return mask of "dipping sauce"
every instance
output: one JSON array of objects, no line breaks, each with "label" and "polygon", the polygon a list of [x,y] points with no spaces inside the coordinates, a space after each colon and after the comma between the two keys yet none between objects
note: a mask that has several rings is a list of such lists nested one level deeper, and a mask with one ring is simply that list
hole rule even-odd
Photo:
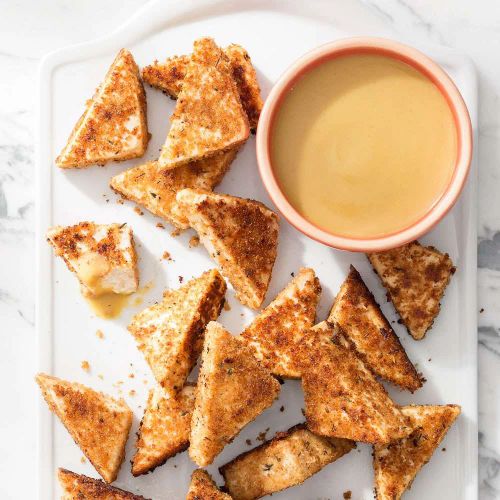
[{"label": "dipping sauce", "polygon": [[271,160],[278,183],[291,205],[304,217],[321,229],[341,236],[359,238],[379,237],[409,227],[427,213],[445,191],[452,177],[457,157],[457,132],[451,110],[446,100],[434,83],[412,66],[387,56],[360,53],[340,56],[322,63],[302,76],[285,96],[275,116],[271,132]]}]

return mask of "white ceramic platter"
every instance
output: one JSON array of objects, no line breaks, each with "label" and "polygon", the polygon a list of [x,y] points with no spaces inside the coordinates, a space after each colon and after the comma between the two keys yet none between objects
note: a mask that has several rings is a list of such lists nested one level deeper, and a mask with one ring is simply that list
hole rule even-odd
[{"label": "white ceramic platter", "polygon": [[[155,226],[159,220],[148,214],[138,215],[130,203],[119,204],[107,185],[111,176],[131,166],[156,157],[167,132],[173,102],[159,92],[147,88],[149,126],[153,136],[144,159],[78,171],[61,171],[53,163],[76,120],[120,47],[130,48],[140,66],[176,54],[189,53],[193,40],[203,35],[213,36],[222,46],[234,42],[246,47],[257,69],[264,96],[284,69],[298,56],[322,43],[348,35],[386,35],[401,39],[397,34],[383,31],[373,16],[356,2],[230,1],[191,1],[151,2],[122,28],[101,40],[61,50],[46,57],[41,65],[37,149],[38,195],[38,301],[37,320],[40,362],[39,369],[125,398],[135,411],[134,424],[127,448],[127,456],[116,485],[155,499],[184,499],[193,465],[184,452],[147,476],[132,478],[129,463],[134,450],[134,434],[141,418],[147,391],[152,383],[151,374],[126,327],[133,313],[158,299],[165,288],[179,286],[179,276],[187,280],[214,266],[202,247],[189,249],[190,231],[176,238]],[[414,342],[400,325],[393,323],[409,355],[428,380],[423,388],[413,395],[388,388],[397,403],[460,403],[463,413],[434,457],[418,476],[406,499],[477,499],[476,234],[476,166],[458,205],[423,242],[448,252],[458,267],[442,303],[442,312],[424,341]],[[106,321],[95,317],[79,294],[77,282],[61,260],[55,260],[43,234],[52,224],[70,224],[84,220],[100,222],[128,222],[134,231],[138,245],[141,285],[153,283],[141,306],[127,310],[118,320]],[[282,220],[279,252],[266,302],[270,301],[301,265],[315,268],[324,289],[317,319],[323,320],[351,262],[356,266],[392,322],[398,318],[363,255],[334,251],[303,236]],[[370,446],[359,444],[358,449],[323,470],[302,485],[273,496],[277,499],[338,499],[349,489],[354,499],[372,499],[373,478]],[[97,475],[59,422],[40,401],[39,498],[59,498],[54,472],[59,466],[93,476]],[[257,434],[268,429],[267,437],[302,421],[303,396],[298,381],[283,384],[280,399],[236,438],[208,469],[221,485],[217,468],[248,448],[247,438],[255,447]],[[258,176],[253,136],[245,146],[217,191],[258,199],[273,207]],[[466,99],[476,129],[477,97],[475,75],[469,60],[453,51],[438,47],[419,47],[447,69]],[[224,311],[219,320],[236,335],[252,318],[254,313],[238,304],[231,290],[227,291],[231,311]],[[92,366],[88,374],[80,368],[84,359]],[[161,259],[165,250],[172,254],[173,263]],[[104,340],[95,336],[98,329],[104,331]]]}]

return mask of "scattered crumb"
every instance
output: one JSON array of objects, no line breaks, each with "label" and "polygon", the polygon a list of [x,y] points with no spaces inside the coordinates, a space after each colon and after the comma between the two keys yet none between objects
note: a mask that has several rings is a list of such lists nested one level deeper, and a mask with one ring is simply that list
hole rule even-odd
[{"label": "scattered crumb", "polygon": [[240,313],[240,316],[243,317],[245,315],[242,313]]},{"label": "scattered crumb", "polygon": [[132,389],[132,390],[129,391],[129,395],[130,397],[134,397],[136,395],[136,391]]},{"label": "scattered crumb", "polygon": [[252,441],[250,439],[246,439],[246,443],[249,447],[250,446],[252,445]]},{"label": "scattered crumb", "polygon": [[283,406],[280,407],[280,412],[284,412],[285,407]]},{"label": "scattered crumb", "polygon": [[199,237],[196,235],[195,235],[191,237],[189,241],[189,247],[192,248],[196,247],[199,245],[200,241]]},{"label": "scattered crumb", "polygon": [[291,277],[295,277],[295,273],[293,272],[290,273]]},{"label": "scattered crumb", "polygon": [[156,227],[161,229],[165,229],[165,226],[160,222],[159,221],[156,225]]},{"label": "scattered crumb", "polygon": [[444,446],[442,449],[442,452],[446,452],[446,448]]},{"label": "scattered crumb", "polygon": [[230,311],[231,309],[229,302],[226,300],[225,299],[223,307],[225,311]]},{"label": "scattered crumb", "polygon": [[481,308],[479,312],[479,313],[483,313],[484,312],[484,308]]},{"label": "scattered crumb", "polygon": [[144,386],[145,385],[149,382],[145,379],[143,381]]},{"label": "scattered crumb", "polygon": [[352,498],[352,492],[350,490],[343,492],[343,498],[346,500],[348,500]]},{"label": "scattered crumb", "polygon": [[104,379],[104,378],[102,374],[98,374],[98,378],[102,380]]},{"label": "scattered crumb", "polygon": [[432,360],[432,358],[430,358],[429,357],[428,362],[431,362]]},{"label": "scattered crumb", "polygon": [[265,431],[259,433],[256,439],[261,442],[262,442],[266,440],[266,435],[270,428],[266,428]]},{"label": "scattered crumb", "polygon": [[80,462],[83,463],[81,464],[86,463],[86,459],[83,455],[80,459]]},{"label": "scattered crumb", "polygon": [[172,237],[176,237],[180,235],[181,234],[181,230],[178,228],[174,229],[170,234]]},{"label": "scattered crumb", "polygon": [[182,276],[178,276],[179,283],[183,283],[184,279],[184,277]]},{"label": "scattered crumb", "polygon": [[96,332],[96,336],[100,339],[104,339],[104,335],[102,331],[99,328]]},{"label": "scattered crumb", "polygon": [[165,251],[162,256],[162,259],[170,261],[172,260],[171,257],[170,253],[167,251]]},{"label": "scattered crumb", "polygon": [[118,198],[117,201],[117,203],[122,205],[124,204],[124,200],[122,198]]},{"label": "scattered crumb", "polygon": [[303,408],[301,408],[301,412],[304,417],[305,417],[305,409]]},{"label": "scattered crumb", "polygon": [[135,374],[133,373],[129,373],[129,378],[135,378]]},{"label": "scattered crumb", "polygon": [[90,365],[88,361],[84,360],[81,363],[81,367],[84,371],[89,372],[90,370]]},{"label": "scattered crumb", "polygon": [[397,322],[399,324],[403,324],[403,320],[402,319],[398,319]]},{"label": "scattered crumb", "polygon": [[143,216],[144,214],[144,212],[137,206],[134,207],[134,213],[135,211],[138,215]]}]

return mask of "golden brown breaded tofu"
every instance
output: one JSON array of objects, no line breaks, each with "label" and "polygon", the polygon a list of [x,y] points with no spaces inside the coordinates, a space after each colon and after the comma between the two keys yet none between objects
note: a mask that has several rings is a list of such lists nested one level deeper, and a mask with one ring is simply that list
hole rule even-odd
[{"label": "golden brown breaded tofu", "polygon": [[58,477],[63,493],[61,500],[147,500],[142,496],[111,486],[102,481],[69,471],[60,467],[58,473]]},{"label": "golden brown breaded tofu", "polygon": [[414,431],[406,438],[384,445],[374,445],[374,454],[375,490],[377,500],[399,500],[404,492],[409,489],[415,477],[420,470],[430,459],[432,455],[462,410],[458,405],[445,405],[443,406],[406,406],[401,408],[402,413],[409,418]]},{"label": "golden brown breaded tofu", "polygon": [[132,412],[123,399],[115,399],[108,395],[93,390],[79,383],[65,381],[45,374],[37,374],[36,380],[51,411],[56,414],[68,431],[75,442],[105,481],[110,483],[115,480],[125,455],[125,447],[132,422]]},{"label": "golden brown breaded tofu", "polygon": [[[255,69],[247,52],[244,48],[236,44],[231,44],[223,50],[231,66],[233,77],[235,81],[242,106],[246,113],[252,131],[256,130],[263,103]],[[143,80],[152,86],[161,90],[172,98],[176,99],[182,88],[182,82],[187,72],[190,56],[182,56],[169,58],[162,63],[156,61],[151,65],[142,69]]]},{"label": "golden brown breaded tofu", "polygon": [[249,126],[247,117],[242,107],[233,77],[231,68],[227,58],[211,39],[205,38],[194,42],[194,49],[174,112],[171,118],[171,127],[159,158],[159,168],[163,170],[175,167],[234,148],[245,142],[249,134]]},{"label": "golden brown breaded tofu", "polygon": [[352,346],[339,331],[339,327],[323,322],[310,329],[297,345],[297,357],[300,361],[302,372],[302,384],[305,402],[305,414],[308,426],[311,431],[320,435],[350,439],[357,441],[372,443],[385,443],[407,436],[411,431],[408,420],[390,398],[384,388],[358,356]]},{"label": "golden brown breaded tofu", "polygon": [[383,314],[379,306],[363,281],[357,270],[351,264],[349,274],[342,285],[331,309],[328,321],[338,324],[352,343],[367,366],[378,376],[412,392],[416,390],[422,386],[422,379],[409,359],[396,334]]},{"label": "golden brown breaded tofu", "polygon": [[286,378],[300,378],[300,372],[293,359],[293,347],[305,332],[315,324],[316,309],[321,293],[321,286],[313,270],[309,268],[302,268],[299,272],[268,306],[255,319],[244,331],[241,336],[255,351],[256,358],[275,375]]},{"label": "golden brown breaded tofu", "polygon": [[191,280],[179,289],[165,291],[162,301],[146,309],[134,316],[128,328],[129,332],[134,336],[150,367],[156,380],[168,393],[174,395],[182,388],[202,349],[205,326],[210,321],[217,319],[223,306],[226,287],[226,283],[218,271],[214,269],[204,273],[199,277]]},{"label": "golden brown breaded tofu", "polygon": [[415,241],[401,247],[383,252],[368,254],[368,258],[381,280],[388,293],[388,297],[392,302],[412,337],[417,340],[421,340],[432,325],[440,310],[440,301],[455,269],[449,256],[440,252],[433,247],[425,247]]},{"label": "golden brown breaded tofu", "polygon": [[129,294],[137,290],[138,282],[137,258],[135,250],[132,230],[127,224],[96,224],[92,222],[82,222],[76,225],[64,227],[58,226],[49,229],[47,233],[47,240],[54,248],[56,255],[62,257],[70,271],[74,272],[80,281],[82,295],[88,297],[96,297],[106,293]]},{"label": "golden brown breaded tofu", "polygon": [[218,264],[222,273],[230,282],[235,290],[236,296],[241,303],[256,310],[262,304],[268,288],[277,251],[279,227],[277,215],[260,202],[201,190],[185,189],[178,193],[176,198],[181,212],[188,220],[191,227],[197,231],[202,242],[211,256]]},{"label": "golden brown breaded tofu", "polygon": [[279,433],[272,439],[254,449],[240,455],[219,469],[224,479],[226,488],[234,500],[254,500],[302,483],[307,479],[318,472],[328,464],[340,458],[355,447],[355,442],[348,440],[318,436],[309,431],[305,424],[299,424],[284,432]]},{"label": "golden brown breaded tofu", "polygon": [[208,466],[229,442],[249,423],[272,404],[279,394],[280,384],[257,360],[244,342],[228,333],[219,323],[212,322],[207,325],[197,388],[191,428],[189,454],[192,460],[201,467]]},{"label": "golden brown breaded tofu", "polygon": [[194,405],[195,391],[195,385],[187,383],[177,395],[169,396],[159,385],[150,390],[146,408],[137,434],[138,438],[136,444],[137,451],[132,461],[132,475],[137,476],[147,473],[166,462],[170,458],[186,449],[189,445],[189,439],[192,411]]},{"label": "golden brown breaded tofu", "polygon": [[177,210],[176,193],[185,188],[191,188],[211,190],[220,183],[235,157],[237,153],[237,148],[173,169],[159,172],[157,160],[127,170],[113,177],[110,182],[110,187],[126,198],[142,205],[155,215],[163,218],[179,229],[185,229],[189,227],[187,219]]},{"label": "golden brown breaded tofu", "polygon": [[209,474],[205,470],[197,469],[192,473],[190,486],[185,500],[231,500],[231,496],[219,490],[217,486]]},{"label": "golden brown breaded tofu", "polygon": [[108,71],[104,80],[96,91],[92,99],[88,101],[85,111],[75,126],[65,146],[56,160],[56,165],[62,168],[78,168],[98,164],[102,165],[111,161],[120,161],[143,156],[146,150],[149,139],[147,124],[145,92],[139,75],[139,71],[131,53],[123,48],[118,54]]}]

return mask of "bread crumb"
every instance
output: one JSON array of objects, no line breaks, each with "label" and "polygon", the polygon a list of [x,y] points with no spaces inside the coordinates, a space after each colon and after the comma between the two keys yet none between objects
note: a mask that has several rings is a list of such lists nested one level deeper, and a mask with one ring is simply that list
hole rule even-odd
[{"label": "bread crumb", "polygon": [[137,206],[134,207],[134,213],[135,211],[138,215],[143,216],[144,214],[144,212]]},{"label": "bread crumb", "polygon": [[136,391],[135,390],[131,390],[130,389],[129,394],[130,397],[134,397],[136,395]]},{"label": "bread crumb", "polygon": [[145,385],[149,382],[145,379],[143,381],[144,386]]},{"label": "bread crumb", "polygon": [[117,203],[123,205],[124,203],[124,202],[123,198],[118,198],[117,201]]},{"label": "bread crumb", "polygon": [[444,446],[442,449],[442,452],[446,452],[446,448]]},{"label": "bread crumb", "polygon": [[348,490],[343,493],[343,498],[346,500],[348,500],[352,498],[352,492],[349,490]]},{"label": "bread crumb", "polygon": [[231,309],[231,307],[228,301],[226,299],[224,302],[223,309],[226,311],[230,311]]},{"label": "bread crumb", "polygon": [[160,222],[159,221],[156,225],[156,227],[161,229],[165,229],[165,226]]},{"label": "bread crumb", "polygon": [[104,335],[102,331],[99,328],[96,332],[96,336],[100,339],[104,339]]},{"label": "bread crumb", "polygon": [[181,234],[181,230],[177,228],[173,230],[170,234],[172,237],[176,237],[180,235]]},{"label": "bread crumb", "polygon": [[98,374],[98,378],[102,380],[104,379],[104,378],[102,374]]},{"label": "bread crumb", "polygon": [[82,464],[86,463],[86,459],[83,455],[80,459],[80,461]]},{"label": "bread crumb", "polygon": [[479,313],[483,313],[484,312],[484,308],[481,308],[479,312]]},{"label": "bread crumb", "polygon": [[135,374],[133,373],[129,373],[129,378],[135,378]]},{"label": "bread crumb", "polygon": [[259,433],[256,439],[262,442],[266,440],[266,435],[269,430],[269,428],[266,428],[265,431]]},{"label": "bread crumb", "polygon": [[179,283],[180,283],[182,284],[184,280],[184,277],[182,276],[178,276]]},{"label": "bread crumb", "polygon": [[250,439],[246,439],[246,443],[249,447],[250,445],[251,447],[252,443]]},{"label": "bread crumb", "polygon": [[280,407],[280,412],[284,412],[285,407],[283,406]]},{"label": "bread crumb", "polygon": [[172,260],[171,257],[170,253],[167,251],[165,251],[162,256],[162,259],[171,261]]},{"label": "bread crumb", "polygon": [[88,361],[84,360],[81,363],[81,367],[84,371],[89,372],[90,370],[90,365]]},{"label": "bread crumb", "polygon": [[195,235],[191,237],[189,241],[189,246],[190,248],[194,248],[198,246],[200,242],[199,236]]}]

